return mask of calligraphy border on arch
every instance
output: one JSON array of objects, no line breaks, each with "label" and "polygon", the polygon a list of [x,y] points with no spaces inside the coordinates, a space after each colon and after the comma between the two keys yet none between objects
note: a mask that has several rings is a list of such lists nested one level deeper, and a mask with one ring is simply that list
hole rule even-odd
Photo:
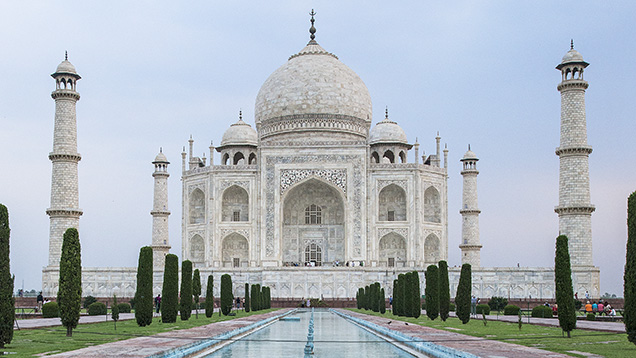
[{"label": "calligraphy border on arch", "polygon": [[280,172],[280,195],[282,196],[284,192],[295,184],[311,176],[315,176],[325,180],[333,184],[341,189],[346,195],[347,177],[346,169],[282,169]]}]

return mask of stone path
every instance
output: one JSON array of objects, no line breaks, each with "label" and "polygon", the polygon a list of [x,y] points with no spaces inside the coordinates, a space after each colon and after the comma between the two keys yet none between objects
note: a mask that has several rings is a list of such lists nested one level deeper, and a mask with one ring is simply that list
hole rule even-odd
[{"label": "stone path", "polygon": [[445,331],[423,326],[412,324],[407,325],[401,321],[392,321],[392,324],[388,324],[389,320],[387,318],[356,313],[351,311],[343,310],[338,311],[376,324],[422,340],[433,341],[437,344],[473,354],[480,357],[502,358],[507,357],[540,358],[563,358],[571,356],[530,347],[469,336],[457,333]]}]

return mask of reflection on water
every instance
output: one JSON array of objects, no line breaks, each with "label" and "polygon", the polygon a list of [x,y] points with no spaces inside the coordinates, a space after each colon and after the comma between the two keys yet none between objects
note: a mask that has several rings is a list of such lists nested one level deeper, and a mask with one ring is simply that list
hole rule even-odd
[{"label": "reflection on water", "polygon": [[[315,337],[314,342],[314,357],[411,357],[413,356],[350,322],[332,313],[325,311],[315,311],[314,318]],[[279,321],[209,355],[207,357],[237,358],[252,357],[302,357],[307,337],[310,311],[300,311],[292,314],[301,318],[300,321]]]}]

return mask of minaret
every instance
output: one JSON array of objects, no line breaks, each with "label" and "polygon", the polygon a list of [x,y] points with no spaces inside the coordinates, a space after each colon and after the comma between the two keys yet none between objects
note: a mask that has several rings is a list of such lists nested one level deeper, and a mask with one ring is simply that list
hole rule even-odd
[{"label": "minaret", "polygon": [[472,152],[470,146],[461,161],[464,169],[460,172],[463,177],[463,186],[462,209],[459,211],[462,216],[462,241],[459,246],[462,252],[462,264],[468,263],[473,267],[480,267],[480,249],[482,248],[479,237],[479,215],[481,211],[478,208],[477,181],[477,176],[479,172],[476,167],[478,159],[474,152]]},{"label": "minaret", "polygon": [[78,228],[82,211],[79,207],[78,172],[78,162],[82,159],[77,149],[76,102],[81,98],[76,89],[77,80],[81,78],[77,73],[75,68],[68,60],[67,54],[64,59],[51,76],[55,79],[56,88],[51,95],[55,102],[55,115],[53,149],[49,154],[49,158],[52,162],[51,199],[50,207],[45,211],[50,218],[49,255],[49,266],[59,266],[63,236],[64,232],[69,228]]},{"label": "minaret", "polygon": [[151,212],[153,218],[152,233],[153,265],[155,271],[160,271],[164,269],[165,256],[168,254],[171,247],[169,243],[168,219],[170,212],[168,209],[168,180],[169,174],[166,167],[170,164],[160,148],[160,151],[153,162],[155,169],[153,174],[154,182],[153,209]]},{"label": "minaret", "polygon": [[560,146],[555,149],[560,161],[559,180],[559,203],[555,210],[559,218],[559,232],[569,238],[569,250],[572,267],[580,266],[593,267],[592,254],[591,215],[595,208],[590,202],[589,173],[589,155],[592,151],[592,147],[588,145],[587,139],[585,103],[585,91],[588,87],[588,83],[583,79],[584,69],[589,65],[571,44],[571,48],[563,58],[561,63],[556,68],[562,72],[562,82],[556,87],[561,94],[561,119]]}]

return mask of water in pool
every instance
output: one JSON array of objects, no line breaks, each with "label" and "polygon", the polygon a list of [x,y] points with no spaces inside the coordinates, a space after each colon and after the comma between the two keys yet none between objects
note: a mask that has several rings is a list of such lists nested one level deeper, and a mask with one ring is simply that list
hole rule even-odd
[{"label": "water in pool", "polygon": [[[321,311],[315,310],[314,315],[314,357],[414,357],[381,338],[363,329],[347,320],[327,311]],[[303,357],[311,311],[298,311],[290,316],[300,317],[300,321],[278,321],[206,356],[207,357],[227,358],[250,357]]]}]

